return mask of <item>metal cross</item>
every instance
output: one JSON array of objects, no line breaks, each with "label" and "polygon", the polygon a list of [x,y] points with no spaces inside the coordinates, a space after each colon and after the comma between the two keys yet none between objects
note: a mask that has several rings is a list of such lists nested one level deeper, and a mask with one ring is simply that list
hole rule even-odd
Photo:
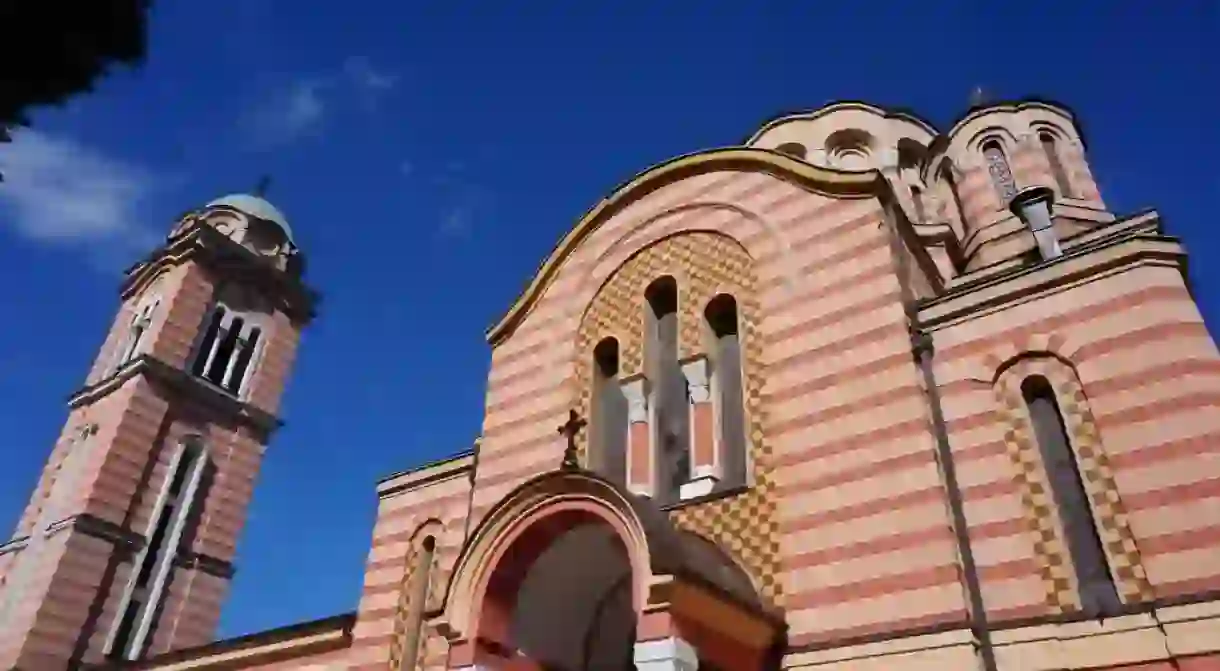
[{"label": "metal cross", "polygon": [[268,175],[262,175],[259,179],[252,194],[258,197],[264,197],[271,184],[271,177]]},{"label": "metal cross", "polygon": [[577,453],[576,438],[583,427],[587,425],[586,421],[578,415],[575,409],[569,411],[568,421],[558,427],[557,431],[568,439],[562,462],[561,468],[568,470],[580,469],[580,465]]}]

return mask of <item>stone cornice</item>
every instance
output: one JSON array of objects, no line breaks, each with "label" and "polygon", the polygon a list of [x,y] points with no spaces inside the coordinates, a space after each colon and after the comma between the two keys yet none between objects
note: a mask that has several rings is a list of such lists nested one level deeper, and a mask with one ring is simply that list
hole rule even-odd
[{"label": "stone cornice", "polygon": [[[48,538],[66,530],[72,530],[109,543],[119,549],[132,554],[143,548],[148,541],[144,535],[89,513],[81,513],[56,522],[47,531]],[[184,549],[179,551],[174,561],[175,566],[196,570],[229,580],[237,571],[231,562],[213,556]],[[27,535],[14,538],[0,546],[0,556],[20,550],[28,546],[30,537]]]},{"label": "stone cornice", "polygon": [[119,294],[125,299],[135,294],[164,268],[190,260],[196,260],[203,265],[216,270],[228,280],[242,281],[249,284],[276,301],[277,307],[298,324],[306,324],[316,316],[320,295],[298,278],[272,265],[263,258],[203,222],[192,223],[144,260],[128,269]]},{"label": "stone cornice", "polygon": [[174,558],[173,565],[190,570],[197,570],[203,573],[227,580],[232,579],[236,572],[236,568],[231,562],[203,553],[196,552],[185,549],[179,551]]},{"label": "stone cornice", "polygon": [[230,417],[259,431],[264,440],[283,424],[278,417],[236,397],[222,389],[145,353],[137,357],[123,366],[113,374],[91,385],[87,385],[69,397],[68,406],[73,409],[92,403],[118,389],[129,379],[142,374],[152,381],[164,385],[179,392],[186,392],[196,399],[223,411]]},{"label": "stone cornice", "polygon": [[378,498],[383,498],[445,480],[464,475],[469,476],[474,466],[474,450],[467,450],[452,456],[431,462],[409,470],[388,476],[379,481],[377,487]]},{"label": "stone cornice", "polygon": [[1036,296],[1095,280],[1137,265],[1165,265],[1185,271],[1185,252],[1176,238],[1159,234],[1159,222],[1153,217],[1133,226],[1123,226],[1123,222],[1116,222],[1108,235],[1093,235],[1066,248],[1063,257],[1031,265],[1016,266],[1009,270],[961,283],[939,296],[922,301],[918,309],[919,321],[927,331],[934,331],[945,326],[995,311]]}]

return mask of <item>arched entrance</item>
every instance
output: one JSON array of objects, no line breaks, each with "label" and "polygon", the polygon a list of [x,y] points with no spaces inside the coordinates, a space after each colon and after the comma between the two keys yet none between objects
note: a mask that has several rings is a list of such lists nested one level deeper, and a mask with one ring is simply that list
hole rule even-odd
[{"label": "arched entrance", "polygon": [[480,626],[480,639],[501,643],[504,657],[514,662],[513,668],[597,671],[622,671],[633,669],[636,617],[633,595],[634,579],[628,551],[614,529],[598,517],[587,514],[568,514],[538,525],[518,539],[491,575],[485,595]]},{"label": "arched entrance", "polygon": [[493,508],[468,540],[455,566],[442,613],[430,621],[450,642],[449,669],[520,671],[595,671],[729,669],[744,671],[757,668],[782,629],[782,622],[762,610],[748,578],[713,544],[675,529],[656,506],[591,473],[570,471],[544,475],[523,485]]}]

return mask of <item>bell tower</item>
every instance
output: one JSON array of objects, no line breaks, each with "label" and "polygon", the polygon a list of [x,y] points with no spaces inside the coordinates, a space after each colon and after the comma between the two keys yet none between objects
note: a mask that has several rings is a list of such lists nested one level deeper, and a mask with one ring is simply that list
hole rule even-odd
[{"label": "bell tower", "polygon": [[82,388],[71,396],[67,420],[11,540],[0,546],[0,670],[56,670],[112,659],[135,659],[211,641],[232,575],[235,550],[264,450],[279,423],[276,412],[294,360],[300,332],[312,320],[317,297],[302,281],[304,262],[284,215],[262,197],[231,194],[181,218],[161,247],[124,274],[119,313]]}]

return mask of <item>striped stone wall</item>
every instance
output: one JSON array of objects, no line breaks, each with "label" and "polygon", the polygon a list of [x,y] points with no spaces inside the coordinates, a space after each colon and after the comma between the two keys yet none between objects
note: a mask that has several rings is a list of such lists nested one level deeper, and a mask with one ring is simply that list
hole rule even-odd
[{"label": "striped stone wall", "polygon": [[[353,670],[387,669],[401,653],[407,622],[409,584],[415,564],[412,560],[422,534],[432,534],[436,537],[435,565],[429,591],[429,608],[438,607],[455,561],[465,539],[470,490],[469,470],[472,458],[466,457],[454,462],[430,467],[429,476],[418,482],[409,474],[383,481],[371,548],[368,559],[351,649],[346,661]],[[447,646],[443,638],[425,628],[420,647],[421,669],[445,669]]]},{"label": "striped stone wall", "polygon": [[1063,565],[1062,531],[1052,509],[1036,499],[1045,477],[1030,452],[1024,409],[1012,399],[1013,376],[1036,370],[1049,373],[1074,444],[1120,593],[1128,603],[1199,593],[1220,586],[1220,545],[1214,482],[1220,481],[1212,449],[1220,422],[1215,406],[1220,397],[1220,358],[1177,269],[1158,264],[1139,264],[936,330],[937,368],[955,455],[965,492],[971,534],[982,574],[989,617],[995,621],[1069,612],[1076,606],[1073,584],[1051,566]]},{"label": "striped stone wall", "polygon": [[[932,451],[927,412],[918,386],[880,206],[874,199],[837,200],[817,195],[767,174],[726,171],[689,178],[653,191],[604,222],[570,255],[543,296],[513,334],[494,350],[474,508],[476,520],[519,482],[557,466],[564,446],[554,431],[580,399],[578,363],[590,353],[576,349],[580,320],[599,288],[628,258],[662,241],[707,230],[736,241],[753,261],[759,310],[757,333],[761,366],[766,370],[761,391],[762,443],[769,446],[774,466],[775,519],[780,558],[778,579],[794,645],[831,640],[877,631],[961,619],[964,608],[953,546]],[[753,566],[754,579],[763,585],[771,578]]]}]

